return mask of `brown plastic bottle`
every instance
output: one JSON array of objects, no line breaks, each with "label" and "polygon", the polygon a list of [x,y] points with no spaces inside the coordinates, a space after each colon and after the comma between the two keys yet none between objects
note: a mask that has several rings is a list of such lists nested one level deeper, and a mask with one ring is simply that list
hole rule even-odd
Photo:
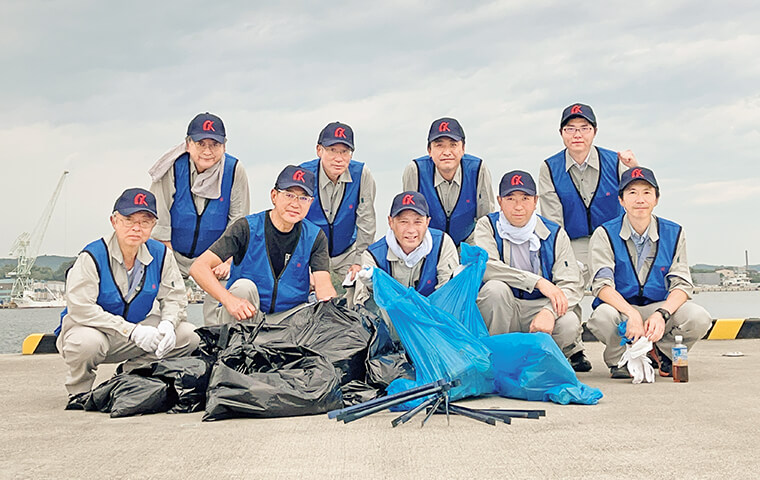
[{"label": "brown plastic bottle", "polygon": [[688,366],[688,355],[687,348],[683,343],[682,335],[675,335],[675,344],[672,349],[672,374],[674,382],[684,383],[689,381]]}]

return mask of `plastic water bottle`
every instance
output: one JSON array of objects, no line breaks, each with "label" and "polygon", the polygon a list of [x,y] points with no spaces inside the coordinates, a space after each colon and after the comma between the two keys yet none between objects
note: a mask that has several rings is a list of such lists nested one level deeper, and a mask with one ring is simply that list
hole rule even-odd
[{"label": "plastic water bottle", "polygon": [[688,356],[687,347],[682,343],[683,339],[681,335],[675,335],[675,344],[672,349],[672,366],[673,370],[672,373],[674,382],[688,382],[689,377],[688,372]]}]

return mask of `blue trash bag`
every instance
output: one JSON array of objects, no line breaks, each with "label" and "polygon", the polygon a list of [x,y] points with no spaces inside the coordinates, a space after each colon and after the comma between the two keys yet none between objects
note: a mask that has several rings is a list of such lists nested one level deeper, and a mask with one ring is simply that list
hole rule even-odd
[{"label": "blue trash bag", "polygon": [[476,337],[488,336],[488,331],[481,314],[476,305],[476,301],[488,258],[487,252],[481,248],[461,243],[461,264],[467,266],[458,275],[432,293],[428,298],[431,304],[450,314],[459,320],[466,329]]},{"label": "blue trash bag", "polygon": [[[373,274],[374,294],[375,302],[387,312],[416,370],[416,383],[397,390],[398,386],[392,384],[394,391],[402,391],[411,387],[436,381],[442,378],[451,380],[458,379],[463,383],[452,391],[450,395],[453,400],[490,393],[494,389],[490,368],[490,351],[455,317],[438,307],[432,305],[429,299],[421,295],[413,288],[405,287],[380,269],[375,267]],[[476,293],[479,285],[474,285]]]},{"label": "blue trash bag", "polygon": [[495,393],[505,397],[537,401],[550,401],[565,405],[571,403],[594,405],[603,397],[601,390],[587,386],[578,380],[576,375],[569,363],[550,335],[545,333],[509,333],[480,339],[490,350],[494,379]]}]

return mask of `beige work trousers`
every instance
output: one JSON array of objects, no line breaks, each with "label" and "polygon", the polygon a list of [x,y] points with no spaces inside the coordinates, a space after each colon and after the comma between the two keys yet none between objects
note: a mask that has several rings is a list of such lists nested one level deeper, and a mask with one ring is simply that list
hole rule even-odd
[{"label": "beige work trousers", "polygon": [[[67,322],[58,337],[56,345],[68,368],[65,385],[69,395],[90,391],[94,382],[98,365],[126,362],[124,366],[125,371],[142,366],[159,359],[154,352],[145,352],[133,342],[118,333],[77,324],[73,322]],[[174,330],[177,338],[175,348],[163,357],[172,358],[190,355],[197,347],[200,340],[195,331],[195,326],[183,320]],[[157,326],[160,321],[160,316],[155,314],[148,317],[139,324],[151,326]]]},{"label": "beige work trousers", "polygon": [[[487,327],[490,335],[495,335],[513,332],[529,333],[531,322],[546,304],[546,299],[537,299],[533,300],[516,298],[508,285],[502,281],[490,280],[484,284],[478,295],[477,304]],[[569,309],[566,314],[556,319],[552,333],[552,337],[565,356],[569,357],[578,352],[583,351],[582,330],[579,317],[574,309]]]},{"label": "beige work trousers", "polygon": [[[697,341],[702,338],[710,327],[712,322],[711,316],[704,308],[688,300],[674,313],[666,323],[663,338],[657,342],[658,349],[669,358],[672,354],[671,350],[675,342],[675,335],[682,335],[684,344],[690,350]],[[620,345],[621,337],[618,332],[618,325],[627,318],[610,305],[602,302],[592,313],[587,323],[588,328],[601,343],[605,344],[604,360],[608,367],[616,366],[625,351],[625,345]],[[644,321],[665,303],[663,302],[656,302],[645,306],[634,306]]]},{"label": "beige work trousers", "polygon": [[[233,283],[228,289],[230,293],[240,298],[246,299],[257,308],[254,318],[245,320],[245,322],[251,322],[258,323],[264,318],[264,314],[259,310],[260,302],[260,298],[256,284],[249,279],[244,278],[240,278]],[[304,307],[310,305],[307,303],[303,303],[285,311],[265,314],[267,323],[278,323],[283,319]],[[239,322],[226,309],[223,305],[219,305],[216,310],[217,319],[219,324],[229,324]]]}]

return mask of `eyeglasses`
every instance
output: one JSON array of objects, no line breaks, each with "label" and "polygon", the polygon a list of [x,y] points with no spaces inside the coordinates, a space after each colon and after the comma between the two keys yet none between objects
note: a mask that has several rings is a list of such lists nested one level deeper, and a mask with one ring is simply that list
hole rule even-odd
[{"label": "eyeglasses", "polygon": [[341,149],[334,147],[330,146],[332,147],[323,147],[330,155],[335,156],[345,157],[349,157],[352,155],[352,151],[350,149],[346,148]]},{"label": "eyeglasses", "polygon": [[192,142],[198,149],[204,150],[207,148],[213,151],[217,151],[222,148],[224,144],[223,144],[214,140],[205,139],[198,142],[192,140]]},{"label": "eyeglasses", "polygon": [[314,197],[310,196],[300,196],[288,191],[277,189],[278,193],[282,194],[288,201],[292,203],[296,200],[302,205],[308,205],[313,201]]},{"label": "eyeglasses", "polygon": [[593,127],[589,126],[575,127],[570,126],[566,126],[562,128],[563,133],[570,135],[574,135],[578,132],[579,132],[583,134],[587,134],[593,131]]},{"label": "eyeglasses", "polygon": [[156,219],[142,220],[135,220],[128,217],[123,216],[119,215],[118,217],[124,226],[128,228],[132,228],[137,225],[144,230],[153,227],[156,223]]}]

